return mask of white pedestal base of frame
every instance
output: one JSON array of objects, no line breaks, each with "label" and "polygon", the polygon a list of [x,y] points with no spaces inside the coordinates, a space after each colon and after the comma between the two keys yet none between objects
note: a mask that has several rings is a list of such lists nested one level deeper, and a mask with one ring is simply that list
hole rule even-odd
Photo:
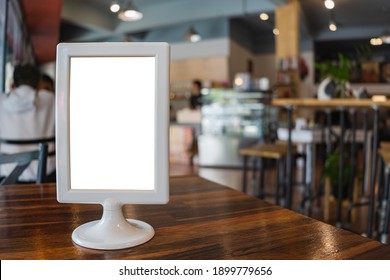
[{"label": "white pedestal base of frame", "polygon": [[154,229],[148,224],[141,221],[130,219],[125,219],[122,212],[122,205],[117,204],[114,200],[109,199],[104,202],[103,208],[103,215],[101,221],[94,221],[81,225],[74,230],[72,234],[72,240],[80,246],[94,249],[107,250],[111,250],[122,249],[136,246],[144,243],[150,240],[155,234]]}]

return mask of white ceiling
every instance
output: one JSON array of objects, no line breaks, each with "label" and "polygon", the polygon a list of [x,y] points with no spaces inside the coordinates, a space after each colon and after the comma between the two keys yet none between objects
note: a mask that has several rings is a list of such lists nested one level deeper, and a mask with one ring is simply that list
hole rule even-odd
[{"label": "white ceiling", "polygon": [[[273,27],[272,17],[270,22],[266,23],[257,19],[257,15],[261,12],[267,12],[272,13],[277,6],[285,4],[288,0],[133,0],[134,4],[144,13],[144,17],[141,21],[129,23],[119,21],[114,14],[109,11],[110,0],[63,0],[61,41],[103,41],[112,38],[119,40],[125,36],[133,36],[143,35],[151,30],[161,28],[216,18],[226,18],[230,19],[235,18],[243,21],[256,35],[271,31]],[[339,28],[335,33],[328,30],[328,24],[332,13],[324,7],[323,0],[301,0],[303,36],[307,36],[316,41],[327,40],[368,38],[381,35],[385,28],[390,27],[390,0],[335,0],[336,6],[332,15]]]}]

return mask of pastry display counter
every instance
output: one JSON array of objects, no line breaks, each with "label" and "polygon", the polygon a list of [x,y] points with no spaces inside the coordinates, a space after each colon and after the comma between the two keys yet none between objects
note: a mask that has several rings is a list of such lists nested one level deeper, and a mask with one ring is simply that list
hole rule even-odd
[{"label": "pastry display counter", "polygon": [[269,136],[271,124],[277,121],[277,109],[268,106],[271,96],[269,93],[257,92],[238,92],[231,89],[211,89],[208,94],[204,96],[202,109],[201,128],[201,133],[198,138],[199,158],[199,166],[206,166],[231,167],[238,167],[242,165],[242,160],[238,153],[239,149],[249,146],[262,141]]}]

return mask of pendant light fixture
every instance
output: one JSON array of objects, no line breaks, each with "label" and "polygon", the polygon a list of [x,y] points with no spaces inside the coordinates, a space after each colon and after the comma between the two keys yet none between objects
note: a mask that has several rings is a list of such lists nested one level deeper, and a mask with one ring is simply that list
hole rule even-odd
[{"label": "pendant light fixture", "polygon": [[191,26],[190,27],[186,33],[184,37],[186,41],[187,41],[194,42],[192,43],[198,42],[202,39],[199,33]]},{"label": "pendant light fixture", "polygon": [[141,11],[135,7],[135,5],[129,0],[124,0],[120,1],[113,1],[110,6],[110,10],[114,13],[118,13],[118,18],[123,21],[135,21],[139,20],[143,18],[143,15]]},{"label": "pendant light fixture", "polygon": [[337,26],[335,22],[332,20],[329,22],[329,30],[334,32],[335,31],[337,30]]},{"label": "pendant light fixture", "polygon": [[330,19],[328,27],[330,31],[334,32],[337,31],[337,27],[338,28],[334,19],[334,10],[330,10]]}]

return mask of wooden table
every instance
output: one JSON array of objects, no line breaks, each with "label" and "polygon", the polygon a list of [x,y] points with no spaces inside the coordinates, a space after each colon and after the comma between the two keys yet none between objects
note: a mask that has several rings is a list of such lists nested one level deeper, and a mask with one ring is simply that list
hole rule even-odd
[{"label": "wooden table", "polygon": [[349,232],[315,220],[287,209],[276,206],[243,193],[194,176],[171,177],[171,193],[170,202],[166,205],[130,205],[125,207],[125,215],[150,223],[156,229],[156,236],[150,241],[137,247],[114,251],[102,251],[83,248],[72,243],[71,232],[80,224],[100,218],[103,209],[97,205],[61,204],[56,202],[55,184],[29,185],[16,185],[2,186],[0,190],[0,259],[7,259],[226,259],[390,259],[390,247],[381,243]]},{"label": "wooden table", "polygon": [[[272,99],[272,106],[284,107],[287,111],[288,144],[287,165],[287,176],[288,184],[286,193],[287,207],[291,209],[292,201],[292,159],[291,152],[292,142],[291,138],[292,122],[292,112],[295,108],[299,107],[319,109],[326,109],[328,114],[328,126],[330,129],[330,110],[340,110],[340,124],[341,130],[339,151],[340,155],[344,153],[344,149],[345,117],[343,112],[348,109],[366,109],[370,108],[374,111],[373,126],[372,162],[370,197],[367,231],[367,236],[372,237],[373,233],[372,229],[373,225],[374,207],[375,188],[377,169],[377,156],[379,125],[379,108],[382,107],[390,108],[390,101],[374,101],[370,99],[338,98],[327,100],[322,100],[311,98],[282,98],[278,99]],[[337,209],[337,225],[341,227],[342,223],[342,215],[341,211],[342,207],[342,200],[338,198]],[[343,173],[344,159],[340,156],[339,165],[339,186],[341,186],[343,181]],[[353,116],[352,121],[352,130],[355,130],[355,119]],[[353,150],[350,155],[354,157],[357,150]],[[342,189],[339,187],[339,197],[342,197]],[[366,135],[367,133],[367,125],[365,124]],[[330,153],[330,148],[326,150]],[[368,165],[368,160],[364,162]],[[329,138],[327,142],[331,142]],[[351,142],[355,142],[354,138]],[[365,146],[365,150],[369,148]]]}]

